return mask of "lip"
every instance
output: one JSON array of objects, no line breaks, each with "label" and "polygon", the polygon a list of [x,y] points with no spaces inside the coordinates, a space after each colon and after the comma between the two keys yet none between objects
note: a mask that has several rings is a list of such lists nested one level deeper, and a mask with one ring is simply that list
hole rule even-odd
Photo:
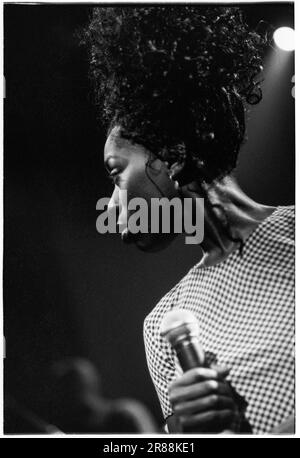
[{"label": "lip", "polygon": [[135,238],[135,234],[132,234],[127,227],[122,231],[121,236],[121,238],[124,243],[129,244],[133,242]]}]

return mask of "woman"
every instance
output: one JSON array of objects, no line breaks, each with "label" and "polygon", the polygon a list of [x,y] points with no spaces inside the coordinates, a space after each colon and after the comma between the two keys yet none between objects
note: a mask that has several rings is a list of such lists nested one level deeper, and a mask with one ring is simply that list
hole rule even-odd
[{"label": "woman", "polygon": [[[105,163],[115,186],[110,205],[120,208],[119,225],[127,218],[128,208],[122,207],[121,191],[126,190],[129,198],[142,197],[150,204],[153,198],[191,198],[195,212],[200,198],[204,198],[204,238],[200,245],[202,257],[200,262],[162,299],[145,320],[144,335],[148,366],[160,400],[164,416],[170,432],[248,432],[259,433],[293,431],[293,392],[294,232],[294,212],[292,207],[270,207],[255,202],[242,192],[232,174],[245,133],[246,105],[259,103],[262,96],[258,78],[262,68],[262,53],[267,43],[267,38],[249,30],[238,7],[170,6],[94,8],[90,23],[85,30],[85,41],[90,46],[91,72],[102,117],[109,125],[104,155]],[[206,353],[206,367],[189,370],[183,374],[172,350],[160,335],[159,328],[164,315],[175,307],[191,310],[198,318],[202,343]],[[175,238],[176,233],[130,233],[128,226],[122,233],[123,241],[135,243],[143,251],[162,249]]]}]

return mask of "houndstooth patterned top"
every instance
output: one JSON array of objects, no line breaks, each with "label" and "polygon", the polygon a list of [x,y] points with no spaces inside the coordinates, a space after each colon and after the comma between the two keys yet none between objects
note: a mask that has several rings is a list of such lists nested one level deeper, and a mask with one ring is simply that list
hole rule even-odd
[{"label": "houndstooth patterned top", "polygon": [[168,396],[168,385],[182,373],[175,353],[159,334],[160,323],[165,313],[176,307],[189,310],[195,314],[199,322],[201,339],[208,361],[228,366],[232,369],[228,379],[239,395],[243,397],[247,403],[246,416],[255,435],[269,432],[294,412],[294,207],[276,207],[274,212],[261,223],[246,241],[242,257],[237,250],[233,252],[221,263],[210,267],[201,267],[201,262],[193,267],[181,281],[163,298],[146,318],[144,324],[144,338],[148,367],[160,401],[165,419],[172,414]]}]

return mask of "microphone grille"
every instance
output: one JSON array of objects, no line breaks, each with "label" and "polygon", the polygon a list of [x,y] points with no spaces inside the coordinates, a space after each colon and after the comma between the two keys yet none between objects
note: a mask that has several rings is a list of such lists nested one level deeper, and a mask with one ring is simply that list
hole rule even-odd
[{"label": "microphone grille", "polygon": [[178,309],[174,309],[167,313],[164,317],[161,323],[160,330],[160,335],[168,339],[168,335],[173,334],[179,334],[186,333],[187,329],[192,330],[193,334],[198,335],[200,331],[198,321],[194,314],[188,310]]}]

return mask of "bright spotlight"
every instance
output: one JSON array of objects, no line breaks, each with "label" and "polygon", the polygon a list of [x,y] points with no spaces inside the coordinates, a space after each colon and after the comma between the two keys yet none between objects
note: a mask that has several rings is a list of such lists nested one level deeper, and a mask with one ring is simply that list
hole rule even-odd
[{"label": "bright spotlight", "polygon": [[293,29],[289,27],[281,27],[276,30],[275,31],[273,37],[276,44],[279,48],[285,51],[293,51],[295,47],[294,44],[294,29]]}]

